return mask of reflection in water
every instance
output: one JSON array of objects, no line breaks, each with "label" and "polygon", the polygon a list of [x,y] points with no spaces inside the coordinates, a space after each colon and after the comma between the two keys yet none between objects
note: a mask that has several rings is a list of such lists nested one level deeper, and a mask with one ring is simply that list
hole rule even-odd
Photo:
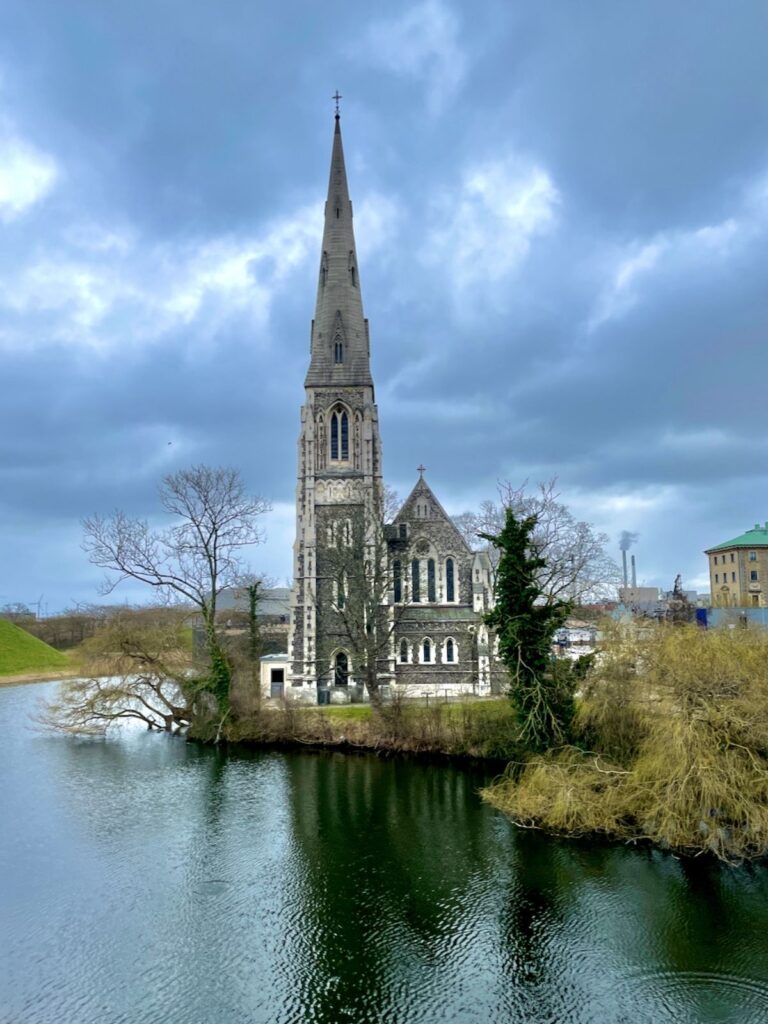
[{"label": "reflection in water", "polygon": [[606,1022],[685,1021],[749,1023],[768,1020],[768,871],[740,871],[619,847],[567,844],[515,829],[476,798],[483,774],[446,766],[331,754],[226,754],[135,730],[104,742],[40,736],[22,726],[40,687],[0,690],[0,900],[0,1024],[156,1024],[439,1022]]}]

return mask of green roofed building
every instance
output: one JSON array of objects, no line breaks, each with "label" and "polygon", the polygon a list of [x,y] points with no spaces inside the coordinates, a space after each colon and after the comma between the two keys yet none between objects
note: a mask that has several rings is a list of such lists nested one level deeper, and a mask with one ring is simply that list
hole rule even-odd
[{"label": "green roofed building", "polygon": [[709,561],[712,601],[713,605],[723,607],[762,607],[766,605],[766,585],[768,581],[768,521],[762,526],[758,524],[738,537],[706,550]]}]

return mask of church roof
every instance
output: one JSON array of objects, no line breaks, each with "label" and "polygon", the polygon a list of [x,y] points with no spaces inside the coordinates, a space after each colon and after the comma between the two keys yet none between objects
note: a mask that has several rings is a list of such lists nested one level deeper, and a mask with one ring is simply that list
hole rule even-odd
[{"label": "church roof", "polygon": [[353,227],[353,214],[348,187],[339,117],[337,113],[335,122],[318,285],[315,315],[312,326],[311,355],[305,386],[372,386],[369,358],[368,323],[364,317]]},{"label": "church roof", "polygon": [[[422,523],[426,525],[437,520],[441,520],[448,525],[455,532],[458,543],[467,551],[471,552],[460,532],[427,483],[423,476],[423,467],[421,467],[419,479],[395,517],[394,523],[409,522],[415,525]],[[420,499],[425,499],[435,513],[426,519],[418,514],[417,507]]]}]

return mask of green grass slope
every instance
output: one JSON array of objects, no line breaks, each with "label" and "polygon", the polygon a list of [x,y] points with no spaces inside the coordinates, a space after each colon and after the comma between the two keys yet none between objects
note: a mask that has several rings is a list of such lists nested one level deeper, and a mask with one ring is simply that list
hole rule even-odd
[{"label": "green grass slope", "polygon": [[6,619],[0,619],[0,676],[53,670],[68,667],[69,661],[66,655],[56,650]]}]

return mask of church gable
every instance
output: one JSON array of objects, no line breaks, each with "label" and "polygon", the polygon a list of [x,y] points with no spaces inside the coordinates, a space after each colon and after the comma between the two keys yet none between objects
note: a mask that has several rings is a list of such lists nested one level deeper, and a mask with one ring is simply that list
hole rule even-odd
[{"label": "church gable", "polygon": [[421,476],[416,485],[398,512],[394,520],[394,525],[409,524],[412,534],[421,528],[432,534],[438,528],[443,537],[463,553],[470,553],[468,546],[453,522],[423,478]]}]

